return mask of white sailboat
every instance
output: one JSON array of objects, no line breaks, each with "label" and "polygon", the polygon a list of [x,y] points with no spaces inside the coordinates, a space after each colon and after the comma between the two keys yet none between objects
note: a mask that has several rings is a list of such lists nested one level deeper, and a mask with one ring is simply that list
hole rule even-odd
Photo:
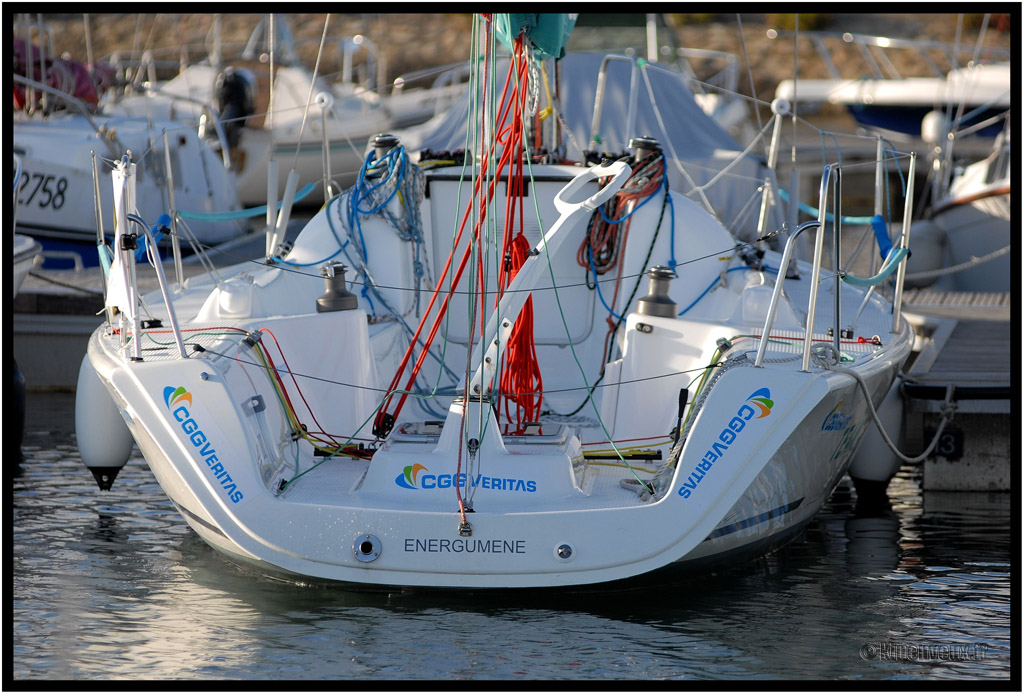
[{"label": "white sailboat", "polygon": [[[466,141],[476,150],[462,162],[412,162],[399,141],[382,137],[356,186],[328,202],[285,253],[228,268],[138,302],[131,253],[115,260],[108,300],[117,317],[92,335],[82,369],[76,418],[80,452],[104,489],[128,456],[117,442],[137,443],[165,492],[198,535],[234,561],[298,580],[444,588],[528,588],[601,584],[753,556],[794,536],[814,515],[843,475],[880,399],[911,349],[911,332],[895,304],[871,288],[902,267],[906,243],[897,243],[878,276],[863,280],[822,270],[825,218],[794,229],[782,254],[739,241],[706,207],[667,187],[667,156],[652,138],[634,138],[632,158],[592,165],[563,162],[556,145],[544,153],[532,147],[539,120],[529,101],[530,85],[552,66],[529,30],[512,32],[513,80]],[[814,260],[787,274],[795,237],[816,231]],[[835,210],[839,166],[824,169],[818,204]],[[486,47],[473,85],[494,84]],[[491,24],[478,19],[479,45],[490,46]],[[125,165],[120,174],[129,188],[133,172]]]}]

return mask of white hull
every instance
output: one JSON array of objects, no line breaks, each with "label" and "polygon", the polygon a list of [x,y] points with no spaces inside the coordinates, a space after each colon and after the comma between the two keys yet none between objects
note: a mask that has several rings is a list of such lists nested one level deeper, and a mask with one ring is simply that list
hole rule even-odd
[{"label": "white hull", "polygon": [[780,81],[775,94],[776,98],[784,98],[790,101],[823,102],[846,105],[926,107],[931,108],[937,104],[954,103],[966,103],[968,108],[984,105],[999,108],[1008,108],[1011,104],[1009,87],[1011,81],[1009,64],[990,64],[975,70],[955,70],[945,77],[917,78],[804,79]]},{"label": "white hull", "polygon": [[[220,272],[227,282],[190,284],[174,303],[188,342],[203,347],[180,359],[166,330],[142,334],[143,361],[126,360],[119,336],[100,328],[89,341],[89,361],[106,385],[161,486],[200,537],[235,560],[310,579],[388,586],[511,588],[595,584],[640,576],[660,569],[708,562],[788,538],[815,514],[840,479],[870,422],[867,401],[852,377],[816,366],[800,371],[803,336],[797,317],[811,295],[810,267],[801,265],[802,278],[788,280],[764,367],[752,366],[771,288],[759,271],[726,272],[722,257],[692,262],[671,285],[672,299],[681,307],[700,301],[681,319],[638,314],[623,296],[615,308],[627,316],[621,358],[608,364],[604,387],[595,390],[595,417],[543,419],[540,430],[504,436],[490,406],[448,398],[410,401],[394,429],[370,459],[318,459],[309,443],[292,441],[285,411],[270,379],[242,338],[254,333],[301,384],[303,425],[367,443],[377,400],[408,339],[396,321],[368,320],[386,295],[398,314],[416,310],[410,295],[387,288],[418,286],[408,248],[384,223],[366,220],[363,227],[369,257],[390,260],[376,267],[377,305],[361,298],[357,310],[316,313],[324,280],[277,266],[243,265]],[[574,222],[581,203],[556,210],[550,202],[579,168],[533,167],[555,284],[564,287],[558,301],[536,299],[535,336],[549,408],[566,413],[581,400],[577,367],[569,343],[593,381],[604,351],[603,309],[590,290],[579,287],[575,256],[589,213]],[[877,405],[911,348],[906,322],[893,334],[888,305],[872,296],[857,320],[857,335],[881,335],[881,344],[844,340],[845,365],[861,374]],[[436,173],[423,207],[425,248],[434,273],[443,264],[458,180],[443,170]],[[734,240],[695,204],[674,194],[675,249],[730,250]],[[344,232],[334,225],[345,196],[317,214],[300,236],[288,262],[307,263],[336,252]],[[678,391],[715,359],[730,364],[705,388],[675,465],[669,431],[675,423]],[[665,235],[627,246],[622,261],[631,273],[671,252]],[[633,463],[633,474],[616,458],[600,458],[607,432],[621,447],[638,446],[661,460]],[[466,369],[466,327],[453,320],[446,330],[446,365]],[[634,214],[633,235],[640,239],[658,224],[660,209],[650,204]],[[856,314],[864,293],[843,288],[842,315]],[[813,338],[825,342],[832,317],[819,311]],[[423,380],[447,386],[445,372],[428,367]],[[635,474],[651,482],[658,493],[641,496]],[[727,283],[704,297],[700,292],[720,273]],[[541,273],[532,289],[540,297],[552,282]],[[461,496],[472,506],[462,533]],[[829,280],[822,280],[822,303],[829,302]],[[766,261],[778,265],[779,255],[769,252]],[[457,303],[449,315],[466,315]],[[159,315],[156,296],[147,303]]]},{"label": "white hull", "polygon": [[[273,114],[254,114],[239,130],[238,143],[231,156],[240,201],[247,206],[266,204],[268,191],[268,165],[272,157],[278,164],[278,201],[283,193],[289,172],[293,169],[299,174],[299,188],[312,182],[319,184],[302,203],[323,203],[324,156],[323,151],[325,125],[329,150],[331,178],[343,188],[351,185],[363,164],[368,140],[374,135],[388,130],[393,120],[376,95],[341,84],[332,84],[321,78],[312,86],[312,74],[303,68],[286,66],[276,68]],[[202,104],[214,104],[214,86],[219,72],[209,65],[196,63],[152,93],[121,99],[113,108],[127,114],[181,121],[195,127],[203,113]],[[269,93],[269,77],[261,77],[262,88]]]},{"label": "white hull", "polygon": [[13,274],[14,284],[14,296],[18,293],[23,282],[32,268],[36,257],[41,249],[40,244],[30,237],[14,234]]},{"label": "white hull", "polygon": [[[110,216],[114,204],[109,180],[110,154],[83,115],[60,114],[45,120],[14,120],[14,147],[24,163],[23,183],[19,187],[17,229],[38,238],[95,245],[96,233],[92,152],[96,152],[99,162],[101,204],[107,230],[111,230]],[[148,224],[155,224],[161,214],[169,213],[170,203],[164,177],[163,130],[168,131],[175,188],[175,203],[178,210],[203,213],[224,212],[240,209],[234,180],[216,154],[197,138],[196,134],[177,123],[156,121],[150,125],[144,118],[94,116],[94,120],[111,130],[140,163],[136,201],[139,214]],[[243,228],[240,222],[215,222],[189,221],[189,227],[202,244],[216,244],[238,236]]]},{"label": "white hull", "polygon": [[[954,177],[945,196],[934,205],[928,218],[914,224],[911,230],[912,245],[921,250],[917,258],[911,256],[907,266],[912,286],[929,286],[933,284],[936,289],[967,292],[1011,292],[1012,281],[1011,178],[1009,162],[1009,134],[1008,130],[998,140],[991,155],[968,166]],[[913,273],[927,273],[922,279],[916,280]]]}]

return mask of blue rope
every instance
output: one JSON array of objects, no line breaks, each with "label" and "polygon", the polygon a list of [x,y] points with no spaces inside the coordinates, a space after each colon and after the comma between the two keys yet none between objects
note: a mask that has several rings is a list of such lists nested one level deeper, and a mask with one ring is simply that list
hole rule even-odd
[{"label": "blue rope", "polygon": [[[875,217],[857,216],[844,216],[842,218],[842,222],[846,224],[863,225],[872,224]],[[802,202],[798,202],[799,210],[816,219],[819,218],[819,210]],[[779,189],[780,198],[785,202],[789,202],[789,195],[787,191],[783,189]],[[827,212],[825,214],[825,219],[828,223],[834,220],[834,214]]]},{"label": "blue rope", "polygon": [[[677,314],[680,316],[692,309],[697,303],[721,282],[722,277],[716,277],[708,287],[703,291],[701,295],[688,306]],[[744,270],[752,270],[756,269],[749,266],[737,266],[726,270],[727,274],[735,271]],[[772,268],[766,265],[762,268],[766,271],[777,275],[780,269]]]},{"label": "blue rope", "polygon": [[[215,222],[220,221],[231,221],[239,219],[258,217],[266,214],[267,204],[258,207],[226,212],[214,213],[207,213],[178,210],[177,215],[184,219]],[[315,189],[316,184],[311,182],[298,191],[294,197],[293,202],[299,202]],[[276,208],[280,210],[284,201],[279,201]]]},{"label": "blue rope", "polygon": [[904,248],[893,248],[891,255],[886,261],[879,273],[872,277],[868,278],[863,278],[847,274],[841,275],[842,281],[853,286],[864,287],[870,287],[875,286],[885,281],[898,267],[900,263],[908,254],[908,249]]},{"label": "blue rope", "polygon": [[668,177],[666,174],[664,178],[665,184],[665,192],[670,208],[670,227],[671,231],[670,238],[670,256],[668,266],[669,267],[674,269],[677,264],[675,254],[675,226],[674,221],[675,217],[674,210],[674,203],[667,184]]},{"label": "blue rope", "polygon": [[593,259],[593,251],[588,243],[587,250],[587,256],[590,269],[594,276],[595,288],[599,299],[603,307],[613,316],[619,321],[622,321],[622,318],[619,314],[615,313],[605,300],[600,288],[600,283]]}]

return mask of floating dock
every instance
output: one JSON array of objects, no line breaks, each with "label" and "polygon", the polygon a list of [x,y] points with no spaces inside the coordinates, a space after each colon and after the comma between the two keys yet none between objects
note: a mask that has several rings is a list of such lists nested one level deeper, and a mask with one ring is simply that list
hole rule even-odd
[{"label": "floating dock", "polygon": [[928,338],[928,344],[909,368],[903,383],[905,447],[910,454],[920,453],[933,438],[941,421],[948,386],[954,386],[953,402],[956,406],[954,418],[946,427],[932,454],[924,463],[922,487],[926,490],[969,491],[1006,491],[1011,489],[1011,470],[1020,436],[1019,418],[1014,422],[1011,398],[1013,364],[1019,364],[1018,341],[1012,340],[1012,324],[1009,318],[1009,295],[1005,296],[1005,320],[990,320],[989,315],[1002,315],[997,297],[987,296],[974,309],[964,296],[941,297],[934,293],[940,316],[953,313],[952,307],[961,302],[959,314],[975,314],[975,319],[941,318]]}]

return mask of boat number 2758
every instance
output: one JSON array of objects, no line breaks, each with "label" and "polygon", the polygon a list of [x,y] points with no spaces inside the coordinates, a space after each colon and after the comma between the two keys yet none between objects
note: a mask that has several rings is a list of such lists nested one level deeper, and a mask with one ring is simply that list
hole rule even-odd
[{"label": "boat number 2758", "polygon": [[58,210],[65,204],[65,195],[69,184],[65,177],[45,174],[24,172],[21,178],[18,204],[27,205],[34,203],[42,208],[51,207]]}]

